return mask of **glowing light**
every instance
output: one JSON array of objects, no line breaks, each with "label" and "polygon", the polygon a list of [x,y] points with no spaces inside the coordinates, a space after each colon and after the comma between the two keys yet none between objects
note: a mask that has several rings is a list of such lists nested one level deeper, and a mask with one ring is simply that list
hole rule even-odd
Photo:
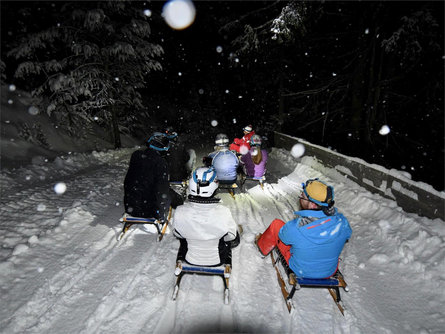
[{"label": "glowing light", "polygon": [[67,187],[65,183],[61,182],[57,183],[54,187],[54,191],[58,194],[62,194],[66,191]]},{"label": "glowing light", "polygon": [[220,46],[217,46],[216,50],[219,54],[220,53],[223,51],[223,48]]},{"label": "glowing light", "polygon": [[196,12],[195,8],[192,2],[188,0],[169,0],[164,6],[162,11],[162,15],[169,26],[174,29],[179,30],[185,29],[193,23],[195,18]]},{"label": "glowing light", "polygon": [[390,129],[389,126],[385,125],[383,125],[379,131],[379,134],[382,135],[386,135],[390,133]]},{"label": "glowing light", "polygon": [[212,126],[215,127],[218,125],[218,121],[214,120],[212,120],[211,123]]},{"label": "glowing light", "polygon": [[296,158],[299,158],[304,155],[305,149],[304,145],[300,143],[298,143],[293,146],[291,150],[291,155]]},{"label": "glowing light", "polygon": [[152,13],[151,10],[147,9],[146,8],[143,12],[144,15],[148,17],[151,17]]},{"label": "glowing light", "polygon": [[12,85],[9,85],[9,89],[11,92],[16,90],[16,86],[14,84],[10,84]]},{"label": "glowing light", "polygon": [[243,155],[247,154],[249,151],[249,150],[248,146],[244,145],[242,145],[240,146],[240,150],[239,152]]}]

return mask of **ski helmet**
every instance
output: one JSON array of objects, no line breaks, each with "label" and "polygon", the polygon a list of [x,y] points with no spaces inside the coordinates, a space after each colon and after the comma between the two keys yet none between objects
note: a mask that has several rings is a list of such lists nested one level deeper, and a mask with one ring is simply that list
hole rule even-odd
[{"label": "ski helmet", "polygon": [[147,140],[147,143],[148,147],[158,151],[167,151],[169,150],[170,142],[168,137],[167,134],[159,132],[154,132],[151,137]]},{"label": "ski helmet", "polygon": [[302,183],[303,191],[306,196],[308,200],[320,206],[325,207],[332,207],[334,204],[334,190],[332,186],[329,186],[324,183],[320,181],[316,178],[317,179],[310,179],[305,182],[307,183]]},{"label": "ski helmet", "polygon": [[229,142],[229,139],[227,135],[221,133],[216,136],[215,143],[218,146],[223,147],[228,146]]},{"label": "ski helmet", "polygon": [[261,146],[262,142],[261,136],[260,136],[256,134],[252,136],[250,140],[250,145],[253,146]]},{"label": "ski helmet", "polygon": [[248,125],[244,127],[243,130],[244,131],[248,133],[250,133],[253,129],[252,125]]},{"label": "ski helmet", "polygon": [[176,139],[178,135],[177,132],[174,131],[173,127],[170,126],[166,128],[165,132],[168,138],[168,139],[172,140],[170,139]]},{"label": "ski helmet", "polygon": [[192,177],[189,181],[189,188],[190,194],[194,196],[207,197],[211,197],[214,193],[218,187],[218,181],[216,172],[215,168],[212,166],[208,168],[206,167],[202,167],[198,168],[192,173]]}]

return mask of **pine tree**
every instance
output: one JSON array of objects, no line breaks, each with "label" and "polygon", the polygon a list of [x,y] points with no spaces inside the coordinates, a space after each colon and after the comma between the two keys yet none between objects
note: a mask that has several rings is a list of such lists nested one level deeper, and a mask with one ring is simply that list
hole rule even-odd
[{"label": "pine tree", "polygon": [[164,53],[161,46],[151,42],[150,17],[144,14],[143,2],[119,1],[34,3],[45,7],[46,28],[35,32],[25,34],[18,44],[8,53],[8,57],[14,57],[20,62],[15,72],[16,79],[26,79],[32,90],[33,96],[39,98],[40,109],[57,119],[58,124],[64,127],[72,134],[78,134],[81,129],[88,129],[94,123],[109,127],[113,134],[115,148],[121,147],[119,128],[130,126],[137,114],[143,107],[141,96],[138,89],[144,87],[147,76],[151,71],[159,71],[163,68],[157,59]]}]

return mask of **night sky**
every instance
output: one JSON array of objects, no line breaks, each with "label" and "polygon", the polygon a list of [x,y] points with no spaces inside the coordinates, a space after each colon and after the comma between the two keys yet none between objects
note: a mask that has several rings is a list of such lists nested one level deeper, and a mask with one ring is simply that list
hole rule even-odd
[{"label": "night sky", "polygon": [[[444,190],[443,25],[444,2],[440,1],[407,1],[387,2],[365,1],[291,3],[287,1],[195,1],[196,17],[191,26],[183,30],[175,30],[167,25],[161,15],[165,1],[150,2],[136,2],[135,6],[152,10],[149,20],[152,32],[152,42],[162,46],[164,53],[160,60],[164,71],[149,73],[146,86],[140,90],[152,124],[169,124],[184,132],[197,132],[200,140],[212,141],[217,132],[226,132],[230,137],[239,136],[244,125],[251,123],[262,134],[270,138],[275,129],[336,150],[340,153],[361,158],[368,162],[409,172],[414,180],[423,181],[440,190]],[[2,60],[6,65],[6,82],[22,84],[13,74],[18,63],[6,54],[21,37],[48,27],[55,17],[48,12],[65,2],[18,2],[2,1]],[[285,16],[290,33],[275,39],[271,26],[287,6],[301,14],[302,22],[294,15]],[[380,134],[384,125],[390,128],[390,133]],[[218,128],[212,127],[212,120],[218,120]],[[26,7],[33,8],[24,15]]]}]

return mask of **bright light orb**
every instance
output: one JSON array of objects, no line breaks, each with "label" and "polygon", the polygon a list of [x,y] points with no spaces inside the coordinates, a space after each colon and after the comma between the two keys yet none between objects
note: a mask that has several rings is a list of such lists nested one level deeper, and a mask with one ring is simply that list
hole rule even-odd
[{"label": "bright light orb", "polygon": [[169,0],[164,6],[162,11],[162,15],[168,25],[172,28],[176,30],[182,30],[188,27],[193,23],[195,18],[196,12],[195,8],[192,2],[188,0]]},{"label": "bright light orb", "polygon": [[57,183],[54,187],[54,191],[58,194],[62,194],[66,191],[67,187],[65,183],[61,182]]},{"label": "bright light orb", "polygon": [[382,135],[386,135],[390,133],[390,129],[389,126],[385,125],[383,125],[379,131],[379,134]]},{"label": "bright light orb", "polygon": [[247,154],[249,151],[249,147],[246,145],[241,145],[239,149],[239,152],[243,155]]},{"label": "bright light orb", "polygon": [[305,150],[305,148],[303,144],[299,143],[293,146],[291,150],[291,155],[296,158],[300,158],[304,154]]},{"label": "bright light orb", "polygon": [[215,127],[218,125],[218,121],[216,120],[212,120],[211,123],[212,126]]}]

